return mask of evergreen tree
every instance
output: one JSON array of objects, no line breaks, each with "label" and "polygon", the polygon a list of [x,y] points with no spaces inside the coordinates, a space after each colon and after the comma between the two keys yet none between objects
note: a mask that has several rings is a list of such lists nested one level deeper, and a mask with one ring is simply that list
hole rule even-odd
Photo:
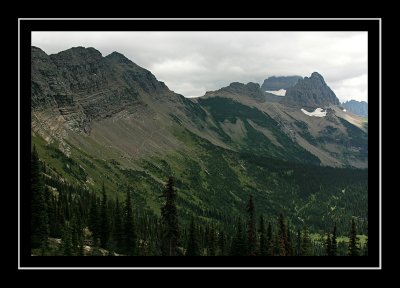
[{"label": "evergreen tree", "polygon": [[189,231],[188,241],[187,245],[186,256],[199,256],[200,254],[198,241],[197,237],[196,228],[193,217],[191,220]]},{"label": "evergreen tree", "polygon": [[350,239],[349,244],[349,256],[359,256],[359,252],[358,241],[357,232],[356,230],[354,218],[351,221]]},{"label": "evergreen tree", "polygon": [[110,234],[110,226],[108,213],[107,202],[107,198],[104,184],[103,182],[102,191],[102,200],[100,210],[101,208],[100,215],[100,243],[101,247],[106,248],[108,248],[108,242]]},{"label": "evergreen tree", "polygon": [[331,243],[331,256],[337,256],[337,242],[336,229],[337,231],[336,223],[334,223],[334,226],[332,234]]},{"label": "evergreen tree", "polygon": [[49,234],[48,219],[46,203],[45,194],[44,196],[45,191],[41,175],[41,169],[39,160],[35,145],[33,149],[31,156],[31,248],[43,248],[47,247],[47,243]]},{"label": "evergreen tree", "polygon": [[247,212],[248,216],[247,225],[247,243],[248,255],[253,256],[257,255],[256,254],[257,245],[256,226],[256,220],[255,209],[252,195],[250,195],[247,205]]},{"label": "evergreen tree", "polygon": [[326,244],[325,242],[326,254],[328,256],[333,256],[332,253],[332,242],[331,237],[329,232],[327,235]]},{"label": "evergreen tree", "polygon": [[72,241],[72,232],[71,225],[70,223],[66,223],[66,224],[64,227],[64,231],[61,241],[62,256],[73,256],[74,249]]},{"label": "evergreen tree", "polygon": [[166,187],[162,196],[165,198],[165,203],[161,210],[161,214],[163,223],[163,229],[162,252],[163,256],[173,256],[177,255],[177,250],[179,239],[179,227],[178,220],[176,203],[176,199],[177,195],[174,186],[174,177],[169,177]]},{"label": "evergreen tree", "polygon": [[210,227],[210,229],[208,229],[208,239],[207,252],[207,256],[215,256],[216,250],[216,240],[215,231],[213,227]]},{"label": "evergreen tree", "polygon": [[265,225],[263,215],[260,215],[259,230],[260,238],[259,251],[258,255],[261,256],[267,256],[268,254],[267,238],[266,236]]},{"label": "evergreen tree", "polygon": [[368,234],[368,227],[367,229],[367,236],[366,243],[365,247],[364,256],[368,256],[368,244],[369,240],[367,239],[369,239]]},{"label": "evergreen tree", "polygon": [[233,239],[231,247],[230,255],[233,256],[245,256],[246,254],[246,247],[245,238],[243,234],[243,230],[241,221],[239,220],[237,225],[237,229],[235,237]]},{"label": "evergreen tree", "polygon": [[267,255],[269,256],[273,256],[274,254],[274,241],[272,233],[272,226],[270,222],[268,224],[266,239],[267,247]]},{"label": "evergreen tree", "polygon": [[218,241],[219,255],[221,256],[225,256],[226,252],[226,240],[224,232],[221,230],[219,233],[218,237]]},{"label": "evergreen tree", "polygon": [[99,237],[100,231],[99,215],[97,198],[96,197],[94,194],[91,198],[91,204],[89,214],[89,228],[92,233],[93,241],[96,242]]},{"label": "evergreen tree", "polygon": [[125,253],[129,256],[136,255],[137,251],[136,252],[137,245],[136,234],[133,215],[131,200],[130,192],[127,188],[127,193],[125,207],[124,215],[125,241]]},{"label": "evergreen tree", "polygon": [[287,243],[287,252],[288,256],[293,256],[294,254],[294,250],[292,238],[292,234],[290,229],[289,228],[289,224],[288,222],[287,229],[287,236],[288,234]]},{"label": "evergreen tree", "polygon": [[117,249],[117,251],[121,251],[119,250],[124,246],[123,235],[122,216],[121,209],[118,198],[117,199],[115,205],[114,222],[113,233],[113,237],[115,245]]},{"label": "evergreen tree", "polygon": [[310,256],[311,254],[311,240],[309,235],[308,228],[304,226],[303,233],[301,248],[301,256]]},{"label": "evergreen tree", "polygon": [[283,214],[280,214],[278,218],[278,238],[279,244],[278,242],[279,248],[279,256],[290,256],[291,254],[291,246],[289,242],[288,233],[288,229],[284,219]]}]

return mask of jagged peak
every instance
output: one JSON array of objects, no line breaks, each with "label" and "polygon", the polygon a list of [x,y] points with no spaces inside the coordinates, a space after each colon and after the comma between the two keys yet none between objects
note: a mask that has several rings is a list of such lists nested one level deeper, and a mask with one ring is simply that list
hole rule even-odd
[{"label": "jagged peak", "polygon": [[310,79],[318,79],[324,81],[324,79],[322,75],[317,72],[313,72],[311,75]]},{"label": "jagged peak", "polygon": [[120,63],[134,63],[124,55],[121,53],[114,51],[105,57],[105,58],[110,60],[113,61]]},{"label": "jagged peak", "polygon": [[41,57],[44,58],[49,56],[40,48],[35,46],[31,46],[31,52],[32,56],[39,58]]},{"label": "jagged peak", "polygon": [[99,59],[103,58],[101,52],[96,49],[92,47],[88,47],[78,46],[77,47],[73,47],[69,49],[59,52],[60,53],[50,55],[50,56],[55,57],[87,57]]}]

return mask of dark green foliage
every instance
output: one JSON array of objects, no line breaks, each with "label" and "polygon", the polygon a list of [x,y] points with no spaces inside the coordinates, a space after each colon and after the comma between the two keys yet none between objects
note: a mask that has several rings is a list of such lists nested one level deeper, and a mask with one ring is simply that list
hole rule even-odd
[{"label": "dark green foliage", "polygon": [[272,228],[271,223],[268,223],[267,233],[266,237],[267,249],[267,255],[269,256],[273,256],[274,254],[274,239],[272,233]]},{"label": "dark green foliage", "polygon": [[219,251],[218,255],[221,256],[225,256],[226,254],[226,237],[224,231],[220,231],[218,237],[218,247]]},{"label": "dark green foliage", "polygon": [[123,247],[124,237],[123,225],[121,208],[119,202],[118,197],[115,204],[114,221],[113,226],[113,230],[114,250]]},{"label": "dark green foliage", "polygon": [[179,229],[177,212],[176,201],[176,191],[174,187],[174,177],[169,177],[166,187],[162,196],[165,198],[165,203],[161,210],[161,214],[163,223],[163,228],[162,251],[163,255],[168,256],[174,256],[178,253],[177,249],[179,240]]},{"label": "dark green foliage", "polygon": [[137,251],[137,243],[135,227],[134,222],[132,206],[130,192],[127,188],[125,205],[124,212],[124,224],[125,246],[125,253],[129,256],[136,255]]},{"label": "dark green foliage", "polygon": [[217,242],[215,229],[212,225],[208,230],[207,237],[207,256],[215,256],[216,254],[216,250]]},{"label": "dark green foliage", "polygon": [[308,228],[304,226],[303,230],[303,234],[301,243],[300,256],[311,256],[312,254],[311,247],[312,245],[311,240],[309,234]]},{"label": "dark green foliage", "polygon": [[259,250],[258,255],[261,256],[267,256],[268,254],[268,247],[267,238],[264,220],[263,215],[260,215],[259,226],[259,236],[260,234]]},{"label": "dark green foliage", "polygon": [[72,231],[71,226],[69,223],[66,223],[65,227],[64,225],[64,231],[63,236],[61,240],[61,245],[62,255],[67,256],[73,256],[74,249],[72,241]]},{"label": "dark green foliage", "polygon": [[189,233],[189,235],[186,252],[185,256],[199,256],[200,254],[198,241],[197,230],[194,221],[193,217],[190,224]]},{"label": "dark green foliage", "polygon": [[288,233],[288,227],[284,218],[283,214],[280,214],[278,218],[278,240],[279,256],[292,256],[292,251],[291,244]]},{"label": "dark green foliage", "polygon": [[356,228],[355,221],[353,218],[351,221],[351,226],[349,238],[350,238],[349,245],[349,256],[359,256],[359,253],[358,240]]},{"label": "dark green foliage", "polygon": [[48,217],[44,185],[40,174],[41,170],[40,164],[37,152],[35,146],[33,146],[33,150],[31,154],[31,248],[46,247],[49,233]]},{"label": "dark green foliage", "polygon": [[337,256],[337,241],[336,237],[337,238],[336,234],[337,230],[336,224],[335,222],[334,227],[332,232],[331,245],[331,255],[329,256]]},{"label": "dark green foliage", "polygon": [[[186,159],[189,169],[184,172],[192,174],[190,183],[195,183],[196,189],[191,188],[184,175],[176,183],[177,190],[182,191],[182,197],[177,198],[175,207],[176,223],[182,223],[180,229],[182,242],[177,241],[175,255],[189,254],[208,255],[252,255],[250,237],[255,217],[255,209],[270,217],[277,215],[276,207],[281,207],[287,217],[281,219],[276,227],[269,224],[265,230],[264,221],[261,216],[256,236],[256,255],[326,255],[322,237],[311,242],[306,229],[295,237],[292,231],[299,228],[299,223],[307,223],[310,231],[317,232],[321,235],[329,232],[323,229],[337,222],[330,234],[331,254],[348,255],[348,247],[346,243],[337,243],[337,251],[334,253],[336,234],[343,236],[345,229],[344,221],[355,211],[360,231],[366,231],[367,217],[362,217],[364,210],[357,195],[367,194],[366,186],[361,184],[367,172],[352,169],[314,168],[306,165],[283,162],[269,158],[253,157],[236,154],[228,154],[222,149],[218,148],[210,153],[208,143],[204,141],[200,144],[204,152],[204,167],[197,166],[194,161]],[[93,249],[92,255],[113,255],[112,251],[125,255],[166,255],[161,250],[165,236],[166,220],[152,212],[147,200],[152,199],[157,204],[162,204],[160,198],[150,198],[145,189],[146,185],[155,191],[162,191],[162,187],[157,181],[147,182],[152,177],[146,172],[126,170],[124,175],[129,178],[135,190],[131,189],[124,206],[120,207],[118,198],[113,196],[117,192],[112,189],[103,190],[98,199],[94,193],[79,185],[71,185],[53,169],[44,163],[40,162],[38,177],[42,182],[43,192],[43,205],[50,233],[49,247],[41,246],[32,249],[33,255],[84,255],[83,241]],[[169,161],[159,162],[151,160],[147,164],[148,170],[160,177],[174,170]],[[106,253],[100,248],[102,224],[104,218],[109,218],[109,239]],[[242,164],[248,178],[238,179],[235,165]],[[198,246],[197,252],[192,253],[189,247],[193,234]],[[93,234],[94,242],[83,238],[83,233],[88,228]],[[237,224],[233,224],[234,216],[246,216],[246,227],[241,217]],[[258,201],[248,201],[247,205],[244,204],[248,195],[254,195]],[[197,215],[193,231],[189,219]],[[58,240],[52,238],[62,238],[61,247],[55,244]],[[127,192],[125,182],[118,185]],[[204,168],[209,172],[204,179]],[[366,255],[367,245],[362,252]],[[315,185],[318,181],[323,187]],[[295,205],[289,204],[288,199]],[[300,190],[303,194],[299,198]],[[327,203],[324,207],[320,203]]]},{"label": "dark green foliage", "polygon": [[329,256],[333,256],[332,253],[332,240],[329,232],[327,235],[326,244],[325,242],[326,255]]},{"label": "dark green foliage", "polygon": [[91,204],[89,214],[89,229],[90,229],[92,233],[93,241],[96,241],[100,236],[100,225],[99,218],[98,203],[97,199],[95,195],[94,194],[91,198]]},{"label": "dark green foliage", "polygon": [[246,254],[246,242],[245,237],[244,235],[241,221],[239,220],[237,225],[236,228],[236,234],[233,239],[230,252],[230,256],[245,256]]},{"label": "dark green foliage", "polygon": [[247,224],[247,243],[248,255],[252,256],[256,256],[257,245],[256,224],[256,220],[255,209],[252,195],[250,195],[249,198],[247,205],[247,211],[248,215]]},{"label": "dark green foliage", "polygon": [[106,192],[105,189],[104,184],[103,182],[102,193],[102,200],[100,210],[101,208],[100,215],[100,243],[101,247],[106,248],[108,248],[108,244],[110,233],[110,221],[108,213],[107,200]]},{"label": "dark green foliage", "polygon": [[296,244],[295,255],[297,256],[301,256],[302,242],[301,233],[300,229],[298,229],[296,235]]}]

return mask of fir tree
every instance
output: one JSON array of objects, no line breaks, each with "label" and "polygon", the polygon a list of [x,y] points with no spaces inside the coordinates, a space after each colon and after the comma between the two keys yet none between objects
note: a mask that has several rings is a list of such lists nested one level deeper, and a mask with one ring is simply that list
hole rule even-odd
[{"label": "fir tree", "polygon": [[259,251],[258,255],[261,256],[267,256],[268,254],[267,238],[266,236],[265,225],[263,215],[260,215],[259,230],[260,238]]},{"label": "fir tree", "polygon": [[198,241],[197,237],[196,228],[193,217],[191,220],[189,231],[188,241],[187,245],[186,256],[199,256],[200,254]]},{"label": "fir tree", "polygon": [[179,239],[179,227],[178,220],[176,203],[176,199],[177,195],[174,186],[174,177],[169,177],[166,187],[162,196],[165,198],[165,203],[161,210],[161,214],[163,223],[163,233],[162,248],[162,252],[164,256],[173,256],[177,255],[177,250]]},{"label": "fir tree", "polygon": [[233,239],[231,247],[230,255],[233,256],[245,256],[246,254],[246,247],[245,238],[243,234],[243,230],[241,221],[239,220],[237,225],[237,229],[235,237]]},{"label": "fir tree", "polygon": [[247,225],[247,243],[248,255],[253,256],[257,255],[256,254],[256,246],[257,241],[256,230],[256,220],[255,209],[252,195],[250,195],[247,205],[247,212],[248,216]]},{"label": "fir tree", "polygon": [[107,198],[104,184],[103,182],[102,191],[102,200],[100,210],[101,208],[100,215],[100,243],[101,247],[106,248],[108,248],[108,242],[110,234],[110,226],[108,213],[107,202]]},{"label": "fir tree", "polygon": [[368,245],[369,241],[368,238],[369,240],[368,233],[368,227],[367,229],[367,236],[365,248],[364,252],[364,256],[368,256]]},{"label": "fir tree", "polygon": [[288,235],[288,229],[284,219],[283,214],[280,214],[278,218],[278,238],[279,244],[278,242],[279,248],[279,256],[289,256],[291,255],[291,251]]},{"label": "fir tree", "polygon": [[333,256],[332,253],[332,242],[331,237],[329,232],[327,235],[326,244],[325,242],[326,254],[328,256]]},{"label": "fir tree", "polygon": [[122,216],[121,209],[118,198],[117,199],[115,205],[114,222],[113,233],[113,237],[115,244],[116,247],[118,251],[124,246],[123,241],[123,235]]},{"label": "fir tree", "polygon": [[211,227],[208,231],[208,241],[207,250],[207,256],[215,256],[216,250],[216,240],[215,231],[213,227]]},{"label": "fir tree", "polygon": [[40,174],[41,170],[40,164],[35,145],[33,149],[31,156],[31,248],[43,248],[47,247],[47,243],[49,234],[48,219],[45,195],[44,196],[45,191],[42,179]]},{"label": "fir tree", "polygon": [[221,230],[218,235],[218,241],[219,255],[221,256],[225,256],[226,252],[226,247],[225,249],[226,244],[226,240],[224,232]]},{"label": "fir tree", "polygon": [[74,249],[72,241],[72,232],[71,225],[70,223],[66,223],[66,224],[64,227],[64,231],[61,241],[62,256],[73,256]]},{"label": "fir tree", "polygon": [[273,256],[274,254],[274,241],[272,233],[272,226],[270,222],[268,224],[266,239],[267,247],[267,255],[269,256]]},{"label": "fir tree", "polygon": [[287,254],[288,256],[292,256],[294,255],[294,251],[292,238],[292,234],[290,230],[289,229],[288,227],[287,233],[288,237],[287,248]]},{"label": "fir tree", "polygon": [[296,254],[294,255],[298,256],[301,256],[301,248],[302,244],[301,233],[300,229],[297,230],[296,243]]},{"label": "fir tree", "polygon": [[334,226],[332,234],[331,243],[331,256],[337,256],[337,248],[336,229],[337,231],[336,223],[334,223]]},{"label": "fir tree", "polygon": [[354,218],[351,221],[350,239],[349,244],[349,256],[359,256],[359,252],[358,241],[357,232],[356,230]]},{"label": "fir tree", "polygon": [[129,189],[127,189],[127,193],[125,205],[124,218],[125,249],[125,253],[129,256],[136,255],[137,251],[136,234],[133,216],[132,206],[131,202],[131,198]]},{"label": "fir tree", "polygon": [[94,194],[91,198],[91,204],[89,214],[89,228],[92,233],[93,241],[96,242],[99,237],[100,231],[99,215],[97,198],[96,198]]},{"label": "fir tree", "polygon": [[309,235],[308,228],[304,226],[303,233],[301,248],[301,256],[310,256],[311,254],[311,240]]}]

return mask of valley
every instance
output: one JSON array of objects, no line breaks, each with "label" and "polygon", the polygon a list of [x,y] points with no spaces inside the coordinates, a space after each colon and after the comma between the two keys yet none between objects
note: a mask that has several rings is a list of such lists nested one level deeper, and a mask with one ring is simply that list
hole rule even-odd
[{"label": "valley", "polygon": [[[178,255],[185,255],[193,232],[191,223],[195,222],[200,243],[203,248],[201,255],[226,255],[247,254],[235,246],[244,231],[253,225],[246,222],[250,195],[257,215],[257,226],[264,222],[272,224],[269,255],[299,255],[288,248],[284,251],[279,247],[280,223],[285,223],[285,237],[290,234],[293,240],[298,230],[306,244],[308,232],[325,235],[335,227],[337,236],[348,236],[350,224],[353,220],[359,235],[368,234],[368,120],[339,108],[340,102],[319,73],[315,72],[309,77],[294,76],[288,80],[266,81],[263,89],[256,83],[243,84],[235,82],[216,91],[208,91],[203,97],[187,98],[170,90],[149,71],[137,65],[116,51],[105,57],[93,48],[77,47],[49,56],[39,48],[32,46],[32,145],[37,153],[43,180],[43,193],[50,193],[48,206],[55,210],[49,212],[48,219],[63,219],[56,223],[50,223],[50,237],[65,240],[65,227],[76,225],[88,232],[82,237],[96,241],[90,215],[96,205],[109,212],[107,244],[102,235],[98,234],[101,244],[92,244],[125,255],[164,255],[158,246],[162,238],[160,220],[163,216],[165,185],[173,176],[176,193],[176,206],[181,232]],[[133,219],[136,231],[131,250],[120,247],[118,227],[119,203],[127,202],[128,193],[132,203]],[[210,236],[217,244],[217,237],[224,237],[226,248],[206,247]],[[286,96],[275,96],[266,91],[286,90]],[[313,254],[324,255],[323,244],[314,244],[321,247]],[[75,235],[69,230],[67,238]],[[341,253],[347,253],[344,247]]]}]

